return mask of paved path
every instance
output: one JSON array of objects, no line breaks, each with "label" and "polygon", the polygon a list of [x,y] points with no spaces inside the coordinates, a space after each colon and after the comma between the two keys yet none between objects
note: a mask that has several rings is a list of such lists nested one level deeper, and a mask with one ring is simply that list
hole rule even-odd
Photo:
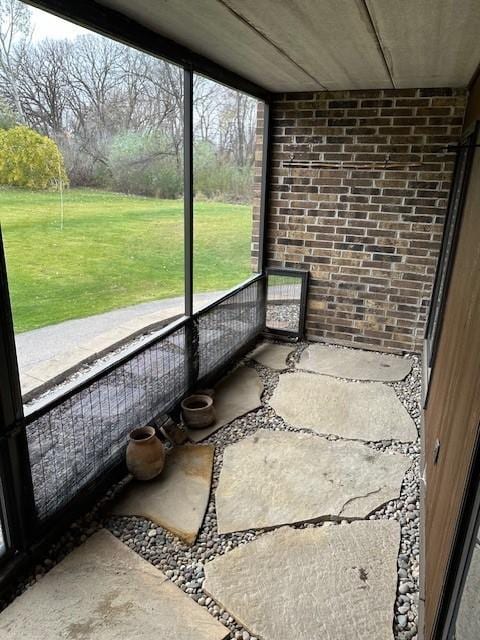
[{"label": "paved path", "polygon": [[[16,344],[22,391],[25,402],[49,385],[61,382],[82,364],[94,361],[137,336],[160,327],[168,321],[184,313],[184,297],[177,297],[168,299],[153,301],[114,310],[101,314],[67,321],[16,335]],[[291,298],[298,298],[300,294],[300,285],[291,285],[282,284],[269,287],[269,299],[286,302]],[[224,295],[229,291],[210,292],[194,294],[194,305],[196,309],[203,307]]]},{"label": "paved path", "polygon": [[[184,306],[183,297],[167,299],[143,303],[84,318],[71,320],[16,335],[16,346],[23,394],[29,394],[32,390],[70,370],[82,362],[109,350],[113,346],[135,334],[172,318],[183,314]],[[226,291],[195,294],[195,302],[198,307],[204,306],[223,295]]]}]

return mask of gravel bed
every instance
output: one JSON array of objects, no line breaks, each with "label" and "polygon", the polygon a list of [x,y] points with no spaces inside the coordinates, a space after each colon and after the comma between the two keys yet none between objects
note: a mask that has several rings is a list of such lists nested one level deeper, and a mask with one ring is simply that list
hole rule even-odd
[{"label": "gravel bed", "polygon": [[[235,421],[229,426],[211,435],[203,442],[215,444],[214,465],[211,494],[204,522],[196,542],[193,546],[188,546],[163,529],[146,519],[134,517],[113,517],[106,515],[110,501],[122,487],[122,483],[108,492],[91,512],[75,523],[50,551],[44,562],[36,567],[34,572],[20,583],[4,602],[0,601],[0,609],[28,586],[32,584],[76,546],[101,527],[106,527],[118,538],[163,572],[168,578],[230,629],[230,638],[237,640],[257,640],[235,622],[230,615],[202,591],[205,563],[240,545],[249,543],[265,531],[260,530],[221,535],[217,533],[215,506],[215,490],[217,486],[225,447],[252,434],[260,428],[298,432],[315,433],[309,430],[295,428],[285,423],[267,404],[278,381],[278,373],[247,359],[247,364],[257,370],[265,386],[262,407]],[[398,559],[398,590],[395,605],[394,634],[396,640],[417,640],[418,583],[419,577],[419,468],[420,440],[413,443],[386,442],[370,442],[366,445],[378,450],[402,452],[411,458],[412,464],[403,481],[400,498],[389,502],[368,516],[373,520],[383,518],[398,520],[401,526],[401,541]],[[416,424],[420,429],[421,367],[419,356],[406,355],[412,362],[412,371],[404,381],[390,384]],[[288,369],[293,370],[307,344],[298,342],[288,360]],[[294,524],[296,528],[331,526],[338,523]],[[338,440],[337,435],[324,436],[330,440]],[[331,346],[332,350],[345,347]]]},{"label": "gravel bed", "polygon": [[300,306],[299,302],[291,302],[286,301],[282,302],[273,302],[267,304],[266,315],[266,326],[270,329],[278,329],[287,330],[295,332],[298,330],[300,313]]}]

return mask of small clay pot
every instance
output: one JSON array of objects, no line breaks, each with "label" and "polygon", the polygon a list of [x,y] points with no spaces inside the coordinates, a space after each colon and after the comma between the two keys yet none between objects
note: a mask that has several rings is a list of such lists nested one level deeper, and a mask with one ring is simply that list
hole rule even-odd
[{"label": "small clay pot", "polygon": [[129,472],[133,475],[135,479],[144,481],[152,479],[159,475],[163,469],[165,461],[165,449],[163,443],[158,439],[154,428],[150,426],[145,426],[133,430],[130,434],[126,454],[126,461]]},{"label": "small clay pot", "polygon": [[195,429],[201,429],[206,428],[212,425],[216,418],[215,410],[213,404],[213,400],[210,396],[201,394],[195,394],[184,399],[181,404],[183,421],[188,428]]}]

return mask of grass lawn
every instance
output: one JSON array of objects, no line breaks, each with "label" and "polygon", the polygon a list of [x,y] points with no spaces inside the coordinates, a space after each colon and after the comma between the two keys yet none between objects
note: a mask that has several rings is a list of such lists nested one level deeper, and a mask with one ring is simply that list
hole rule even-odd
[{"label": "grass lawn", "polygon": [[[70,189],[64,195],[64,229],[60,228],[59,193],[3,188],[0,192],[0,217],[5,245],[16,332],[20,332],[74,318],[83,317],[142,302],[183,295],[183,202],[131,196],[88,189]],[[195,292],[221,290],[237,285],[250,274],[251,206],[213,202],[198,202],[195,207]]]}]

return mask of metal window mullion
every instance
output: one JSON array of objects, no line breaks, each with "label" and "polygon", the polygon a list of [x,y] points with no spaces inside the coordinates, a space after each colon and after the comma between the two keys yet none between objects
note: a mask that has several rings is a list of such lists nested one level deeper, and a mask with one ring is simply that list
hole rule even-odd
[{"label": "metal window mullion", "polygon": [[185,369],[187,380],[187,388],[191,391],[195,386],[198,378],[199,362],[198,320],[193,315],[193,288],[194,284],[193,263],[194,222],[193,199],[193,69],[185,67],[184,72],[184,267],[185,315],[189,318],[185,327]]},{"label": "metal window mullion", "polygon": [[192,316],[193,312],[193,193],[193,72],[191,68],[185,68],[184,71],[184,241],[185,315]]},{"label": "metal window mullion", "polygon": [[259,299],[257,303],[261,308],[259,313],[262,330],[265,331],[266,327],[267,303],[267,283],[266,268],[267,264],[266,255],[267,233],[266,234],[269,197],[270,174],[271,154],[271,114],[270,103],[264,102],[263,123],[262,156],[261,190],[260,197],[260,212],[258,246],[258,255],[257,270],[264,276],[260,285],[261,289]]},{"label": "metal window mullion", "polygon": [[271,159],[271,113],[270,104],[265,101],[264,106],[262,153],[262,167],[260,205],[259,240],[258,268],[259,272],[264,273],[266,268],[266,251],[267,235],[266,231],[269,200],[270,171]]},{"label": "metal window mullion", "polygon": [[32,481],[24,419],[22,398],[15,343],[15,339],[2,235],[0,230],[0,441],[1,453],[0,460],[2,481],[1,485],[2,497],[0,501],[5,537],[11,552],[25,549],[34,535],[35,507]]}]

